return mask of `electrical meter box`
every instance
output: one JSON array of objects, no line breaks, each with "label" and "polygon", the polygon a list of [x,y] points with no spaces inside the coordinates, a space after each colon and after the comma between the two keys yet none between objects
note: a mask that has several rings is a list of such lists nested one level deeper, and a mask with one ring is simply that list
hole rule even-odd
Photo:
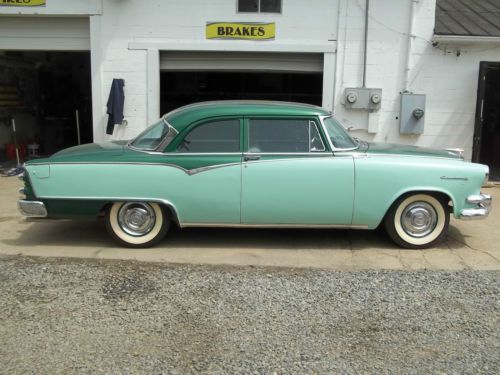
[{"label": "electrical meter box", "polygon": [[400,134],[422,134],[424,130],[425,110],[426,95],[422,94],[417,94],[403,93],[401,94],[400,117]]},{"label": "electrical meter box", "polygon": [[362,109],[374,111],[380,109],[382,98],[382,89],[378,88],[345,88],[345,107],[351,109]]}]

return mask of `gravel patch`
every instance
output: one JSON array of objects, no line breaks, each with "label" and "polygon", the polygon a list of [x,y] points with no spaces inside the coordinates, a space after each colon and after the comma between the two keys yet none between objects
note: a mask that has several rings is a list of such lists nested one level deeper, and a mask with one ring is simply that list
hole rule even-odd
[{"label": "gravel patch", "polygon": [[116,373],[131,374],[272,374],[393,373],[500,374],[500,285],[499,272],[465,271],[456,273],[423,271],[413,272],[390,271],[342,272],[298,269],[164,265],[117,261],[102,261],[16,257],[0,257],[0,374]]}]

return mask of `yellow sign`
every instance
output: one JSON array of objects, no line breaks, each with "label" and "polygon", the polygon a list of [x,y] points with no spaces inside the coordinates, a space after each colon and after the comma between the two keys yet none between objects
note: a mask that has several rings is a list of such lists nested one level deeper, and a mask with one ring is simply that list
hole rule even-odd
[{"label": "yellow sign", "polygon": [[46,0],[0,0],[0,6],[10,6],[17,7],[28,6],[26,7],[35,6],[45,6],[46,2]]},{"label": "yellow sign", "polygon": [[232,39],[255,40],[273,40],[275,37],[275,23],[254,23],[250,22],[246,23],[209,22],[206,26],[206,39]]}]

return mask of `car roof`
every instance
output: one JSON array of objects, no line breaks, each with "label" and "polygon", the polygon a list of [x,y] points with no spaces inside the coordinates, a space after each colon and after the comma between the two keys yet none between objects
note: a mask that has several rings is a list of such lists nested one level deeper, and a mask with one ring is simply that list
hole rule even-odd
[{"label": "car roof", "polygon": [[273,101],[231,100],[233,101],[211,101],[196,103],[181,107],[166,114],[165,119],[175,128],[180,131],[194,122],[204,119],[223,116],[252,116],[256,115],[283,116],[327,116],[332,114],[320,107],[312,105],[300,103]]}]

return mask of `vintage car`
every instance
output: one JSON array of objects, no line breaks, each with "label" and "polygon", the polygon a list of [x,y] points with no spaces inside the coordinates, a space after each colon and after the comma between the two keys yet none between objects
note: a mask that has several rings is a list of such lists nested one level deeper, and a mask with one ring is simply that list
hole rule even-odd
[{"label": "vintage car", "polygon": [[451,214],[460,219],[484,218],[490,213],[491,197],[479,191],[488,177],[488,166],[463,161],[460,151],[430,149],[391,144],[368,143],[352,137],[330,113],[319,107],[295,103],[244,101],[223,101],[194,104],[172,111],[132,140],[90,144],[65,149],[45,159],[32,160],[25,164],[24,187],[21,191],[26,197],[18,202],[20,212],[29,217],[87,219],[104,215],[107,229],[116,241],[125,247],[149,247],[161,241],[173,223],[182,228],[197,226],[214,227],[339,228],[374,229],[383,224],[394,242],[405,248],[425,248],[433,245],[445,237]]}]

